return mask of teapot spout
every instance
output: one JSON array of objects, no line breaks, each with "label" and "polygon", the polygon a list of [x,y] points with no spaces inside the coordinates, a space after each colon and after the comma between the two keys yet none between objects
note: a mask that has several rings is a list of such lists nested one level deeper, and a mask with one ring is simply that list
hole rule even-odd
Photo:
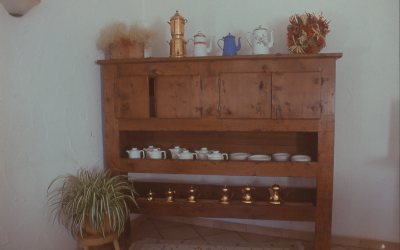
[{"label": "teapot spout", "polygon": [[236,51],[240,50],[241,49],[241,45],[240,40],[241,37],[239,37],[238,40],[238,46],[236,47]]},{"label": "teapot spout", "polygon": [[210,53],[212,49],[212,40],[214,37],[213,35],[210,39],[210,43],[208,48],[207,49],[207,53]]},{"label": "teapot spout", "polygon": [[269,44],[268,42],[268,47],[270,48],[274,45],[273,40],[273,34],[274,30],[272,30],[271,33],[271,39]]}]

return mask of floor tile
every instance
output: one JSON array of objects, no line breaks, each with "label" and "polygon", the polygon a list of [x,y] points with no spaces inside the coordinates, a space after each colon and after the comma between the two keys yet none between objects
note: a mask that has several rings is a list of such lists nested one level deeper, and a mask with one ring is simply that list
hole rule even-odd
[{"label": "floor tile", "polygon": [[155,219],[151,219],[151,220],[154,224],[157,229],[161,229],[174,227],[179,226],[186,225],[181,223],[168,221]]},{"label": "floor tile", "polygon": [[156,230],[150,230],[152,231],[136,232],[131,232],[130,236],[126,239],[128,248],[134,242],[140,239],[146,238],[163,239],[159,232]]},{"label": "floor tile", "polygon": [[156,228],[152,221],[151,220],[147,220],[138,225],[132,228],[131,227],[131,232],[135,232],[146,231],[156,230]]},{"label": "floor tile", "polygon": [[203,239],[205,238],[199,237],[198,238],[188,239],[187,241],[202,242],[206,241]]},{"label": "floor tile", "polygon": [[229,231],[224,229],[220,229],[208,227],[192,225],[193,228],[202,236],[206,236],[218,234],[229,232]]},{"label": "floor tile", "polygon": [[277,239],[277,237],[270,236],[266,235],[256,234],[240,232],[237,233],[249,242],[265,242]]},{"label": "floor tile", "polygon": [[184,225],[182,226],[178,226],[167,228],[158,229],[163,239],[174,240],[183,240],[201,237],[190,225]]},{"label": "floor tile", "polygon": [[237,243],[244,242],[248,242],[236,232],[232,231],[233,232],[230,232],[219,234],[207,236],[202,237],[207,241],[211,241],[228,242],[233,242]]}]

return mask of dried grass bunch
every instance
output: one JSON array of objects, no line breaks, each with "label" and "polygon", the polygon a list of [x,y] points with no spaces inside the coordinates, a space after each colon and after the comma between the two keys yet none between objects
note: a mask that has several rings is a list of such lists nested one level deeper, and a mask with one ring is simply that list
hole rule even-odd
[{"label": "dried grass bunch", "polygon": [[314,14],[306,13],[302,15],[296,14],[289,18],[290,23],[287,27],[287,45],[289,46],[289,50],[294,53],[317,53],[321,51],[326,45],[325,39],[326,35],[330,32],[329,27],[330,22],[323,18],[322,12],[318,19]]},{"label": "dried grass bunch", "polygon": [[[69,174],[65,176],[60,176],[53,180],[48,188],[48,194],[49,198],[47,208],[51,209],[50,216],[56,211],[53,222],[57,219],[59,223],[69,229],[74,238],[79,231],[83,239],[82,231],[86,220],[89,220],[90,227],[95,229],[105,237],[106,233],[118,232],[119,235],[124,231],[125,223],[131,215],[127,203],[129,201],[133,201],[138,207],[134,194],[137,194],[132,184],[126,175],[118,175],[111,178],[109,170],[100,172],[96,174],[92,171],[81,169],[76,176]],[[58,180],[62,181],[60,186],[49,193],[49,188]],[[105,231],[105,224],[109,225],[109,229]]]},{"label": "dried grass bunch", "polygon": [[106,26],[100,31],[100,35],[97,42],[97,49],[104,52],[108,51],[110,46],[119,44],[123,44],[130,45],[143,43],[145,49],[146,48],[150,47],[152,43],[156,37],[156,32],[153,30],[145,27],[142,23],[138,22],[134,22],[128,26],[125,22],[117,21],[113,20]]}]

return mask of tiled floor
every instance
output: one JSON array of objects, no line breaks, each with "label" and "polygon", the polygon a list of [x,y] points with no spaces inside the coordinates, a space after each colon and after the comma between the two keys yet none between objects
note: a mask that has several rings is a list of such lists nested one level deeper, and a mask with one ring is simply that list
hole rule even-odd
[{"label": "tiled floor", "polygon": [[[131,228],[130,236],[127,240],[128,249],[131,244],[140,239],[144,238],[148,238],[172,240],[210,241],[227,242],[268,242],[280,240],[287,241],[301,241],[306,250],[314,249],[314,243],[310,241],[299,240],[297,239],[275,237],[257,234],[246,233],[200,226],[179,223],[155,219],[148,219],[140,224]],[[366,248],[360,248],[337,245],[332,245],[331,250],[371,250]],[[101,248],[101,250],[108,250],[114,249],[112,245],[108,245]]]}]

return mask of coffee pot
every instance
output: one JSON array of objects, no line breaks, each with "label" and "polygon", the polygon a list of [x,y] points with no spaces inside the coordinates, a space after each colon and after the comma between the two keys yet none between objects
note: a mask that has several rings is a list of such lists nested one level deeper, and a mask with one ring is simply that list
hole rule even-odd
[{"label": "coffee pot", "polygon": [[197,189],[195,189],[191,186],[190,190],[189,191],[188,201],[189,203],[193,203],[197,202],[198,199],[200,195],[200,192],[197,191]]},{"label": "coffee pot", "polygon": [[149,153],[150,159],[162,159],[162,152],[163,154],[164,152],[164,157],[163,159],[166,159],[166,152],[164,151],[160,151],[160,149],[156,148],[158,149],[155,149],[152,151],[147,152]]},{"label": "coffee pot", "polygon": [[188,41],[186,42],[193,41],[194,44],[193,47],[194,48],[192,52],[193,52],[195,57],[203,56],[207,56],[207,54],[211,52],[212,48],[212,40],[214,37],[214,36],[210,38],[210,43],[208,48],[207,49],[206,42],[206,36],[199,31],[194,37],[194,41],[192,38],[188,39]]},{"label": "coffee pot", "polygon": [[151,152],[156,149],[160,150],[160,148],[155,148],[154,146],[150,146],[147,148],[142,149],[144,150],[145,154],[146,157],[144,158],[150,158],[150,153],[148,152]]},{"label": "coffee pot", "polygon": [[254,199],[252,195],[252,190],[256,190],[255,189],[254,187],[250,187],[248,183],[247,184],[242,190],[243,194],[242,203],[246,203],[246,204],[251,203],[255,200]]},{"label": "coffee pot", "polygon": [[170,22],[166,23],[170,24],[171,32],[172,39],[168,42],[166,43],[170,44],[170,57],[173,58],[177,58],[186,57],[186,43],[187,43],[184,39],[185,24],[187,23],[187,19],[185,19],[176,11],[175,15],[170,18]]},{"label": "coffee pot", "polygon": [[[144,159],[145,157],[145,155],[144,150],[138,150],[137,148],[133,148],[130,150],[125,151],[129,154],[129,158],[134,159],[140,159],[140,158]],[[141,153],[144,156],[142,157],[141,158]]]},{"label": "coffee pot", "polygon": [[[235,36],[234,36],[229,33],[230,34],[217,41],[217,45],[223,50],[223,56],[230,55],[237,55],[237,51],[241,49],[240,37],[239,36],[238,42],[238,46],[236,46],[235,40]],[[218,42],[222,40],[224,42],[224,46],[222,49]]]},{"label": "coffee pot", "polygon": [[147,195],[148,198],[146,199],[149,201],[154,201],[155,199],[155,194],[154,191],[153,193],[151,189]]},{"label": "coffee pot", "polygon": [[173,147],[175,148],[169,149],[171,153],[171,157],[172,159],[176,159],[180,158],[178,156],[179,153],[182,153],[183,150],[187,150],[185,148],[181,148],[178,146]]},{"label": "coffee pot", "polygon": [[[274,30],[272,30],[271,35],[271,39],[269,43],[268,42],[268,36],[267,29],[261,27],[261,25],[252,32],[254,33],[247,32],[245,36],[248,42],[252,48],[252,51],[253,55],[264,54],[269,54],[269,50],[273,45],[273,34]],[[248,38],[248,34],[252,34],[254,38],[254,43],[252,44]]]},{"label": "coffee pot", "polygon": [[197,159],[197,155],[196,153],[192,153],[188,151],[190,150],[183,150],[182,153],[179,153],[177,154],[179,159],[182,160],[193,160],[194,155],[196,160]]},{"label": "coffee pot", "polygon": [[207,154],[211,153],[209,152],[211,151],[206,148],[208,147],[203,147],[199,150],[195,150],[195,151],[197,154],[197,159],[200,160],[208,160],[208,158]]},{"label": "coffee pot", "polygon": [[274,205],[278,205],[284,202],[284,200],[280,197],[280,193],[279,193],[283,187],[282,188],[276,183],[270,188],[268,188],[268,189],[270,193],[270,198],[269,203]]},{"label": "coffee pot", "polygon": [[169,190],[165,193],[166,195],[166,202],[174,202],[174,200],[178,197],[178,193],[175,191],[171,191],[170,187]]},{"label": "coffee pot", "polygon": [[226,156],[226,160],[228,160],[228,154],[226,153],[221,153],[218,151],[212,151],[212,153],[208,154],[207,155],[208,160],[224,160],[224,156]]},{"label": "coffee pot", "polygon": [[222,188],[222,192],[220,202],[222,204],[230,204],[232,198],[234,193],[232,190],[230,194],[230,188],[227,188],[225,184],[224,188]]}]

